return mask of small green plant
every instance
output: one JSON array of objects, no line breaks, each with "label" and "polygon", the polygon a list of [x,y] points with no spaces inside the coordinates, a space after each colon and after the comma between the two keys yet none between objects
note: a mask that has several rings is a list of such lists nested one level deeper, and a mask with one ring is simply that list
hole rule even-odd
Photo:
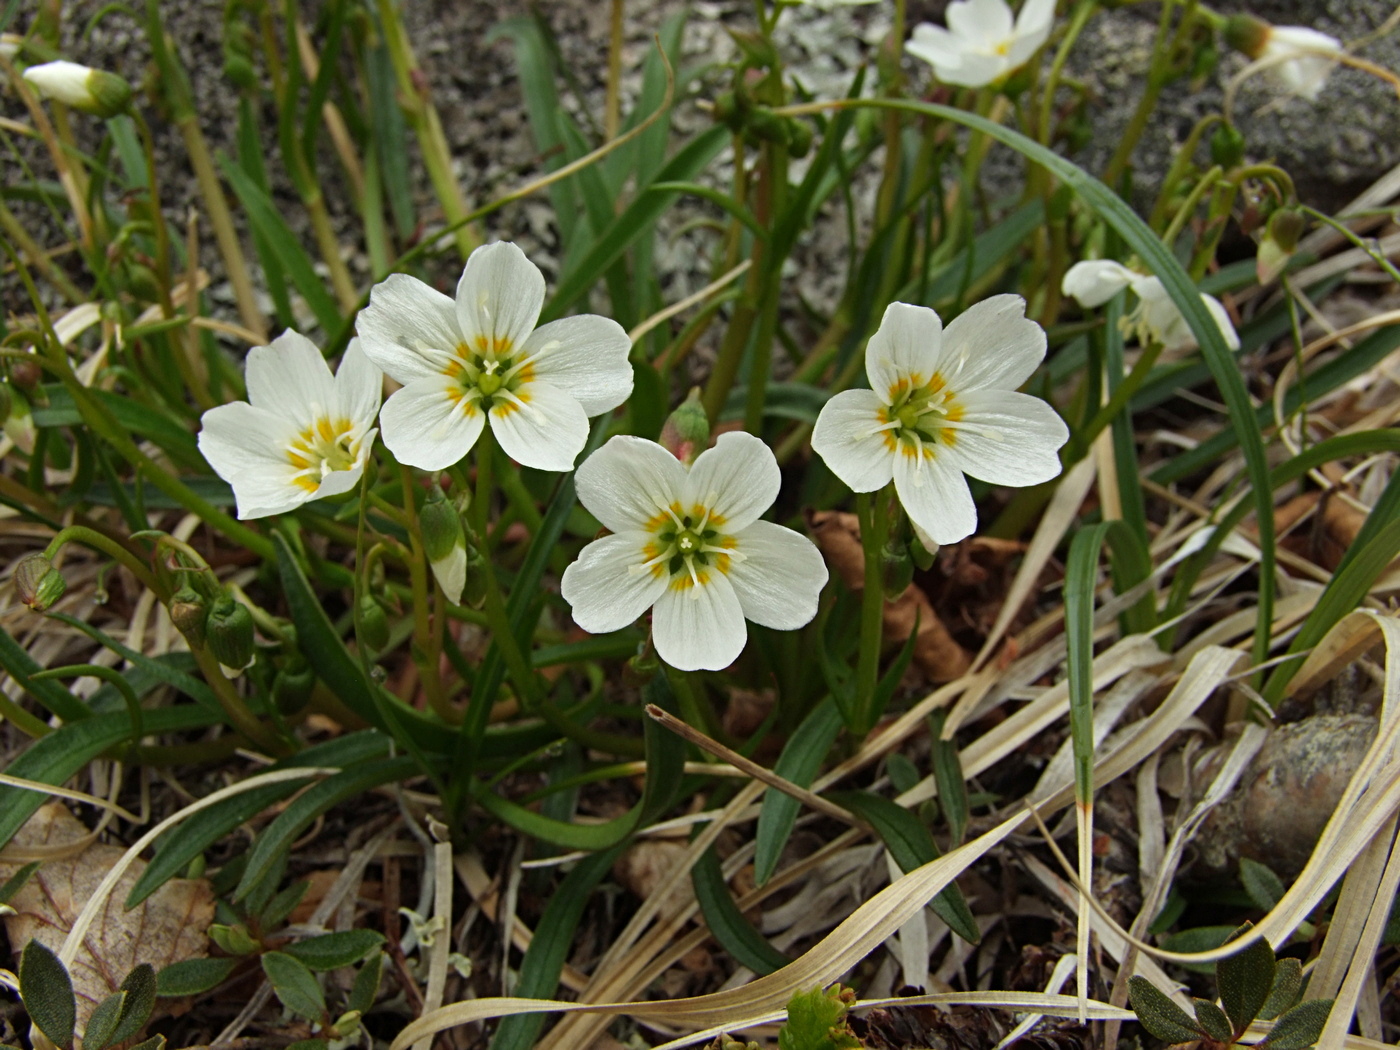
[{"label": "small green plant", "polygon": [[[1204,1050],[1235,1046],[1255,1019],[1276,1021],[1267,1037],[1255,1045],[1273,1050],[1305,1050],[1317,1042],[1334,1001],[1328,998],[1299,1001],[1302,989],[1302,964],[1295,958],[1276,959],[1268,943],[1261,939],[1216,964],[1216,976],[1220,1002],[1194,998],[1194,1018],[1145,978],[1135,975],[1130,982],[1130,1003],[1141,1024],[1153,1035],[1169,1043],[1198,1042]],[[1231,940],[1250,930],[1248,923],[1233,934]]]},{"label": "small green plant", "polygon": [[[72,1050],[77,1023],[77,1005],[70,976],[62,961],[51,949],[32,939],[21,953],[19,973],[20,995],[32,1022],[60,1050]],[[83,1040],[84,1047],[99,1050],[129,1041],[137,1036],[149,1020],[156,999],[156,976],[150,964],[140,964],[128,973],[118,990],[99,1003],[88,1019]],[[163,1050],[165,1037],[156,1035],[135,1045],[131,1050]]]}]

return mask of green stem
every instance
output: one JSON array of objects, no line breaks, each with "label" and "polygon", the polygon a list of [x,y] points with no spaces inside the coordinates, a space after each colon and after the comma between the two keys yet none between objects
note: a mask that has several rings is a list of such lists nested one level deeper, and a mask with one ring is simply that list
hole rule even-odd
[{"label": "green stem", "polygon": [[217,659],[203,646],[193,647],[192,652],[206,681],[214,692],[225,714],[235,729],[268,754],[280,756],[290,753],[289,745],[270,729],[261,723],[244,703],[233,684],[224,674]]},{"label": "green stem", "polygon": [[130,550],[111,538],[84,526],[71,525],[57,533],[44,552],[44,557],[52,561],[67,542],[77,542],[109,555],[129,569],[143,585],[160,596],[160,590],[154,576]]},{"label": "green stem", "polygon": [[474,527],[482,544],[487,544],[493,479],[494,438],[489,427],[484,428],[477,444],[477,456],[476,484],[471,510]]},{"label": "green stem", "polygon": [[[443,691],[434,632],[444,630],[445,624],[442,619],[434,620],[430,598],[429,570],[422,544],[414,496],[416,488],[410,468],[400,464],[403,493],[403,523],[408,534],[411,548],[408,564],[411,588],[414,627],[412,649],[426,699],[436,714],[450,724],[460,722],[460,716],[447,701]],[[432,593],[440,590],[434,582],[431,586]]]},{"label": "green stem", "polygon": [[[1054,98],[1065,64],[1077,39],[1098,6],[1098,0],[1081,0],[1074,10],[1049,71],[1042,91],[1037,136],[1042,145],[1050,146],[1051,124],[1054,107]],[[1033,169],[1040,175],[1044,169]]]},{"label": "green stem", "polygon": [[888,494],[884,489],[871,494],[858,494],[857,511],[860,522],[864,567],[860,629],[860,638],[854,697],[855,712],[854,725],[849,727],[856,738],[864,738],[872,728],[872,705],[877,680],[881,650],[884,606],[883,567],[883,553],[889,531]]}]

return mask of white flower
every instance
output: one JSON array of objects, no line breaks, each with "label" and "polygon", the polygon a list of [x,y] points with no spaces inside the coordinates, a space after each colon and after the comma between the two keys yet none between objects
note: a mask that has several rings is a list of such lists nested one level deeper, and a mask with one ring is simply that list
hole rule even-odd
[{"label": "white flower", "polygon": [[1014,22],[1011,9],[1005,0],[952,0],[946,11],[947,29],[927,23],[917,25],[906,48],[909,53],[932,64],[937,78],[947,84],[979,87],[992,83],[1024,64],[1048,38],[1053,23],[1055,0],[1026,0]]},{"label": "white flower", "polygon": [[847,390],[832,397],[819,413],[811,444],[833,472],[855,492],[875,492],[893,479],[898,496],[926,548],[959,541],[975,531],[976,512],[964,474],[998,485],[1025,486],[1047,481],[1061,472],[1057,451],[1068,439],[1068,429],[1053,408],[1042,400],[1016,391],[1044,358],[1047,340],[1040,326],[1024,317],[1024,300],[1015,295],[998,295],[972,306],[944,329],[934,310],[898,302],[890,304],[866,349],[866,370],[872,389]]},{"label": "white flower", "polygon": [[108,117],[124,110],[132,95],[131,87],[120,76],[67,61],[59,60],[27,67],[22,75],[40,97],[59,102],[102,117]]},{"label": "white flower", "polygon": [[390,396],[380,415],[384,441],[400,462],[428,470],[442,470],[460,461],[476,443],[488,419],[497,440],[509,457],[527,466],[558,471],[570,470],[588,435],[587,418],[612,410],[628,398],[634,377],[628,360],[630,340],[616,321],[591,314],[564,318],[535,328],[545,295],[544,276],[513,243],[500,242],[474,250],[458,283],[455,301],[410,276],[395,273],[373,288],[369,305],[359,316],[356,328],[370,358],[405,387]]},{"label": "white flower", "polygon": [[1336,38],[1311,28],[1291,26],[1271,26],[1266,34],[1262,50],[1255,56],[1258,61],[1269,63],[1268,71],[1279,85],[1290,93],[1310,101],[1316,100],[1336,63],[1335,56],[1342,52],[1342,42]]},{"label": "white flower", "polygon": [[[1140,274],[1112,260],[1091,260],[1074,264],[1062,280],[1062,293],[1075,298],[1085,309],[1100,306],[1126,287],[1131,289],[1139,301],[1138,306],[1120,321],[1123,331],[1134,335],[1140,343],[1160,342],[1167,351],[1177,351],[1194,347],[1197,343],[1195,336],[1158,277]],[[1238,349],[1240,344],[1238,335],[1223,304],[1213,296],[1201,292],[1201,299],[1216,322],[1230,349]]]},{"label": "white flower", "polygon": [[818,596],[828,577],[823,559],[811,542],[790,529],[758,519],[779,494],[780,474],[774,455],[758,438],[743,432],[725,433],[688,468],[655,441],[617,435],[582,464],[575,477],[580,501],[612,534],[588,544],[562,577],[562,591],[580,628],[595,634],[622,629],[653,606],[653,637],[658,656],[680,670],[722,669],[739,657],[746,640],[745,618],[774,629],[791,631],[809,622],[816,613]]},{"label": "white flower", "polygon": [[357,340],[352,340],[334,377],[317,347],[307,338],[289,329],[267,346],[253,348],[247,356],[246,379],[249,401],[222,405],[204,413],[198,440],[200,451],[218,474],[233,487],[240,519],[250,519],[288,511],[310,500],[345,493],[357,486],[375,438],[374,420],[382,397],[382,374],[362,351]]}]

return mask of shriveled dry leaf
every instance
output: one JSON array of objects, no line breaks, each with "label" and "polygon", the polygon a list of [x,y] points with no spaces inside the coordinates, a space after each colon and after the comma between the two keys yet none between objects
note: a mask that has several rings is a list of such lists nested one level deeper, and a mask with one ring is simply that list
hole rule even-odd
[{"label": "shriveled dry leaf", "polygon": [[[78,1026],[82,1030],[96,1005],[117,989],[132,968],[146,962],[158,970],[175,962],[206,956],[206,931],[214,916],[213,891],[206,879],[172,879],[133,910],[125,910],[122,904],[146,866],[138,859],[119,881],[87,935],[70,968],[78,1009]],[[126,851],[120,846],[93,844],[70,858],[45,862],[9,903],[16,913],[3,918],[10,944],[18,948],[34,938],[58,953],[76,918],[104,878]],[[22,848],[55,846],[84,839],[89,830],[62,804],[51,802],[41,807],[16,835],[13,843]],[[0,880],[7,878],[18,868],[0,864]]]},{"label": "shriveled dry leaf", "polygon": [[[914,661],[931,680],[941,682],[957,679],[967,672],[972,662],[971,654],[954,639],[922,590],[912,583],[898,598],[885,604],[883,612],[883,634],[888,641],[904,643],[913,631],[917,618],[918,632],[913,655]],[[819,512],[811,515],[811,527],[817,543],[828,561],[851,590],[862,590],[864,585],[864,556],[859,536],[859,525],[855,515],[841,512]]]},{"label": "shriveled dry leaf", "polygon": [[[659,839],[643,839],[627,849],[614,864],[613,873],[620,883],[640,899],[645,900],[669,876],[676,865],[683,862],[688,852],[687,844],[679,841]],[[693,902],[693,891],[689,879],[675,884],[660,906],[662,914],[671,915]]]}]

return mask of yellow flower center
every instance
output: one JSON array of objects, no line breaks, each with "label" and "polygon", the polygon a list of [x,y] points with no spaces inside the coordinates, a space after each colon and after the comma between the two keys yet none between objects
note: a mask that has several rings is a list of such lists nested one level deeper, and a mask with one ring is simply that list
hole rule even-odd
[{"label": "yellow flower center", "polygon": [[322,415],[312,424],[296,434],[287,450],[287,459],[297,471],[293,482],[308,492],[315,492],[325,477],[332,472],[352,469],[358,460],[358,442],[355,437],[353,421],[343,417],[335,419]]},{"label": "yellow flower center", "polygon": [[695,504],[687,510],[677,501],[649,520],[644,527],[653,537],[643,548],[644,561],[631,567],[633,573],[649,572],[654,577],[670,576],[670,589],[689,592],[692,598],[699,598],[699,587],[709,582],[713,573],[727,574],[733,563],[744,560],[734,537],[724,532],[725,519],[706,504]]},{"label": "yellow flower center", "polygon": [[521,354],[508,338],[479,336],[469,345],[465,340],[454,349],[456,357],[443,372],[454,381],[450,393],[456,403],[466,412],[494,410],[502,416],[525,406],[530,399],[525,389],[534,375],[530,359]]},{"label": "yellow flower center", "polygon": [[936,373],[924,384],[918,374],[899,381],[889,389],[889,405],[884,411],[884,430],[887,445],[892,451],[898,448],[911,455],[920,453],[927,446],[953,446],[956,442],[956,425],[963,417],[963,411],[941,376]]}]

